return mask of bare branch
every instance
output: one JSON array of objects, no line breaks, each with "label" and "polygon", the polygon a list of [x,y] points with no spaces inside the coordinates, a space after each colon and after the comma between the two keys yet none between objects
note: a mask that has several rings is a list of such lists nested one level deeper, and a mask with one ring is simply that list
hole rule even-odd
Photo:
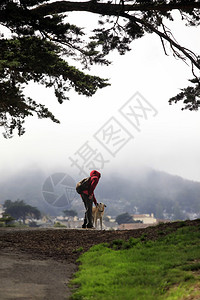
[{"label": "bare branch", "polygon": [[145,21],[134,16],[129,16],[131,15],[125,13],[121,16],[123,16],[131,21],[136,22],[143,25],[145,27],[149,29],[153,32],[157,34],[157,35],[165,40],[167,40],[172,48],[174,53],[176,54],[176,56],[184,60],[184,57],[181,56],[178,52],[174,50],[174,48],[178,50],[182,53],[183,53],[185,57],[187,57],[191,62],[194,66],[200,70],[200,65],[197,59],[197,56],[191,51],[189,51],[185,48],[181,46],[167,35],[167,34],[160,31],[152,25],[149,23]]},{"label": "bare branch", "polygon": [[164,38],[160,37],[163,48],[165,55],[168,56],[167,52],[166,51],[166,50],[163,39]]}]

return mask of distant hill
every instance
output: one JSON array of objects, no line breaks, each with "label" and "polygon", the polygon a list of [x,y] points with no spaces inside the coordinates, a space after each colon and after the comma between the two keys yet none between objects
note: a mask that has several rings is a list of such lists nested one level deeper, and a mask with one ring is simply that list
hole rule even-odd
[{"label": "distant hill", "polygon": [[111,176],[109,180],[104,182],[103,189],[99,190],[99,196],[110,204],[112,211],[114,208],[114,215],[120,212],[139,213],[154,213],[157,218],[181,219],[194,218],[200,216],[200,183],[187,180],[177,176],[155,170],[148,169],[141,174],[134,173],[126,178],[121,178],[118,176]]},{"label": "distant hill", "polygon": [[[180,219],[192,219],[200,217],[200,183],[187,180],[177,176],[151,169],[146,169],[141,172],[135,171],[131,174],[127,174],[122,176],[114,174],[104,174],[95,192],[96,197],[99,202],[103,202],[107,204],[106,213],[112,216],[116,216],[122,213],[127,212],[131,214],[136,213],[153,213],[157,218]],[[5,200],[9,199],[13,201],[20,199],[38,208],[46,214],[55,215],[61,214],[64,209],[75,209],[79,214],[79,216],[83,216],[84,212],[83,204],[79,196],[74,191],[76,180],[72,180],[61,173],[50,178],[39,168],[34,170],[25,170],[5,180],[1,177],[0,186],[0,204],[4,203]],[[66,188],[70,183],[70,188],[66,193]],[[51,186],[52,179],[55,185]],[[60,179],[61,185],[57,184]]]}]

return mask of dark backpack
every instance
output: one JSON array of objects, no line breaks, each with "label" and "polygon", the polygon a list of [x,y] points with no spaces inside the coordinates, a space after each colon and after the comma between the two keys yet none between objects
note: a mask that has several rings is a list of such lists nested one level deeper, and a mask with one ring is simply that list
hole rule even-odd
[{"label": "dark backpack", "polygon": [[83,191],[88,189],[90,184],[90,177],[86,177],[88,178],[85,178],[78,182],[76,186],[76,190],[78,194],[81,194]]}]

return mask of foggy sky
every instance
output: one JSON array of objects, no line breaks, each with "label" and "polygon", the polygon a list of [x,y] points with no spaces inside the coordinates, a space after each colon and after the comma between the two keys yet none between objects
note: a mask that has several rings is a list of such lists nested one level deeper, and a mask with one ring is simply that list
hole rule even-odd
[{"label": "foggy sky", "polygon": [[[169,98],[179,93],[180,89],[189,85],[188,79],[192,79],[191,67],[173,58],[169,48],[167,48],[168,56],[164,54],[159,38],[154,35],[148,35],[132,43],[132,51],[121,57],[115,52],[110,56],[113,62],[111,66],[106,67],[94,66],[89,73],[106,78],[110,78],[111,86],[98,91],[92,98],[78,95],[74,92],[70,92],[70,100],[61,105],[57,103],[53,91],[31,83],[26,89],[27,93],[37,101],[46,105],[62,123],[58,125],[53,123],[49,120],[39,120],[35,117],[27,119],[25,124],[26,132],[22,137],[15,136],[9,141],[0,136],[1,150],[0,163],[1,177],[8,176],[25,168],[31,168],[40,167],[45,169],[47,173],[51,171],[80,173],[79,167],[83,166],[86,173],[92,168],[101,169],[102,173],[116,172],[124,175],[139,166],[147,166],[187,178],[193,180],[200,181],[200,140],[199,136],[200,120],[200,112],[181,111],[182,104],[168,106]],[[182,45],[200,53],[200,47],[198,39],[200,30],[195,28],[187,28],[181,22],[172,24],[174,35]],[[126,104],[128,109],[134,100],[134,95],[141,95],[146,102],[142,102],[150,109],[146,111],[146,116],[139,118],[141,122],[137,128],[120,112]],[[113,140],[111,145],[109,130],[113,130]]]}]

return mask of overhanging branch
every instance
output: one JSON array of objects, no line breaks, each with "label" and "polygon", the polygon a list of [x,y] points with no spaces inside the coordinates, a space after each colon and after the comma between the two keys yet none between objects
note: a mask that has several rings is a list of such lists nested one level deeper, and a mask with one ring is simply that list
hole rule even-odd
[{"label": "overhanging branch", "polygon": [[193,2],[171,3],[162,3],[130,4],[125,4],[124,1],[119,1],[119,4],[105,3],[101,3],[94,1],[81,2],[65,1],[54,1],[56,2],[41,5],[36,8],[32,9],[32,11],[40,14],[43,16],[51,14],[62,13],[73,11],[82,11],[89,12],[102,15],[115,16],[119,17],[120,16],[125,18],[133,22],[136,22],[149,29],[160,37],[163,45],[164,45],[163,40],[168,41],[175,55],[184,60],[178,53],[175,49],[179,50],[183,55],[189,59],[194,66],[200,69],[200,65],[198,61],[197,56],[192,52],[185,48],[181,46],[165,32],[160,31],[150,23],[142,19],[130,14],[130,12],[139,11],[143,12],[146,11],[157,11],[164,12],[172,10],[177,9],[184,11],[190,10],[196,8],[196,9],[200,8],[200,2]]},{"label": "overhanging branch", "polygon": [[[122,12],[122,5],[119,0],[119,4],[113,4],[108,1],[108,3],[99,3],[95,1],[80,2],[66,1],[54,1],[56,2],[41,5],[31,10],[34,11],[45,16],[45,15],[52,14],[69,12],[76,11],[84,11],[104,15],[115,16]],[[195,8],[200,9],[200,2],[183,2],[181,3],[171,3],[167,4],[163,3],[160,4],[156,3],[136,4],[123,4],[123,11],[127,12],[142,11],[156,11],[165,12],[177,9],[185,11],[190,10]]]},{"label": "overhanging branch", "polygon": [[194,66],[196,66],[200,71],[200,65],[196,55],[191,51],[181,46],[176,42],[172,39],[166,34],[160,31],[152,25],[149,23],[145,21],[134,16],[132,16],[126,13],[120,15],[130,20],[131,21],[136,22],[151,30],[151,31],[155,33],[161,38],[168,41],[171,47],[174,47],[184,54],[191,62]]}]

